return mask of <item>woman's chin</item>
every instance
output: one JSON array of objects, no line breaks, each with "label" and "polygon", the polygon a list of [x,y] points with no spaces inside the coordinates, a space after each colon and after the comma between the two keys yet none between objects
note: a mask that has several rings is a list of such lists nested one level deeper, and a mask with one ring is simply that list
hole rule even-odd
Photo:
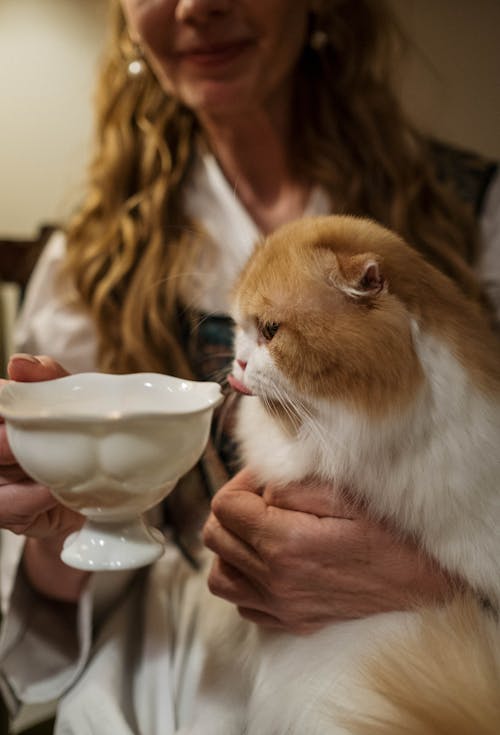
[{"label": "woman's chin", "polygon": [[181,97],[184,103],[188,107],[197,115],[201,117],[233,117],[239,114],[248,114],[256,106],[255,97],[249,95],[246,85],[236,82],[224,81],[213,79],[206,79],[190,86],[183,90]]}]

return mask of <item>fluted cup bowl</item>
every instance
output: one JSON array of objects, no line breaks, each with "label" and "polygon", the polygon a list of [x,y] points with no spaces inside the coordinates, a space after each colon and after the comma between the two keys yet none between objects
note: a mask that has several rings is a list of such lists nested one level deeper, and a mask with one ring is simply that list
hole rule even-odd
[{"label": "fluted cup bowl", "polygon": [[86,516],[86,521],[81,530],[66,540],[61,557],[67,564],[82,569],[118,569],[140,567],[153,561],[163,553],[163,535],[144,524],[142,514],[163,499],[173,488],[177,482],[201,457],[207,442],[214,408],[222,401],[220,386],[215,383],[191,381],[154,373],[118,375],[83,373],[49,381],[32,383],[10,382],[0,392],[0,414],[4,417],[10,446],[19,463],[31,477],[50,488],[55,497],[64,505]]}]

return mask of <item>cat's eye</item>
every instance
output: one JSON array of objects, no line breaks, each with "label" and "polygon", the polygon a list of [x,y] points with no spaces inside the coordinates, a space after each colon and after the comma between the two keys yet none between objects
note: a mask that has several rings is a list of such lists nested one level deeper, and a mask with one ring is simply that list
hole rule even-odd
[{"label": "cat's eye", "polygon": [[265,322],[259,324],[259,330],[261,334],[266,341],[271,341],[277,332],[279,328],[279,323],[273,322]]}]

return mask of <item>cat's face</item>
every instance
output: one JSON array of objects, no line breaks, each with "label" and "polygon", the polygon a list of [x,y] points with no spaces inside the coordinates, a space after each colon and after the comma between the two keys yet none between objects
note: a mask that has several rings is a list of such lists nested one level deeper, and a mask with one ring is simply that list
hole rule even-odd
[{"label": "cat's face", "polygon": [[235,388],[255,395],[272,404],[310,404],[325,401],[339,401],[374,415],[379,415],[404,405],[414,397],[422,382],[422,372],[414,349],[411,317],[404,305],[391,291],[384,272],[384,263],[377,246],[381,239],[394,237],[380,227],[352,218],[331,217],[301,221],[280,229],[255,251],[241,277],[235,293],[233,315],[237,324],[233,373],[230,381]]}]

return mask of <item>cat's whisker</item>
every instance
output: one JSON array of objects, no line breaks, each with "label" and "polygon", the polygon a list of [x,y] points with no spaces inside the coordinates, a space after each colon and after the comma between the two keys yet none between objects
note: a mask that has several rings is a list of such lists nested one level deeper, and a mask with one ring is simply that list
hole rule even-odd
[{"label": "cat's whisker", "polygon": [[266,408],[272,415],[276,413],[275,403],[279,404],[283,413],[293,426],[297,426],[297,421],[300,425],[300,430],[305,438],[312,437],[321,453],[328,453],[334,446],[343,450],[347,448],[345,442],[341,441],[337,435],[327,435],[321,423],[311,407],[297,395],[275,382],[270,389],[269,385],[261,398]]},{"label": "cat's whisker", "polygon": [[293,398],[288,397],[288,402],[302,419],[303,430],[310,436],[314,437],[317,443],[324,452],[330,451],[332,444],[343,447],[343,443],[339,442],[337,437],[326,436],[317,417],[315,417],[311,408],[307,406],[305,402],[300,400],[297,396]]},{"label": "cat's whisker", "polygon": [[212,373],[210,377],[213,381],[218,383],[222,386],[228,385],[228,376],[231,372],[231,366],[226,365],[225,367],[222,367]]}]

